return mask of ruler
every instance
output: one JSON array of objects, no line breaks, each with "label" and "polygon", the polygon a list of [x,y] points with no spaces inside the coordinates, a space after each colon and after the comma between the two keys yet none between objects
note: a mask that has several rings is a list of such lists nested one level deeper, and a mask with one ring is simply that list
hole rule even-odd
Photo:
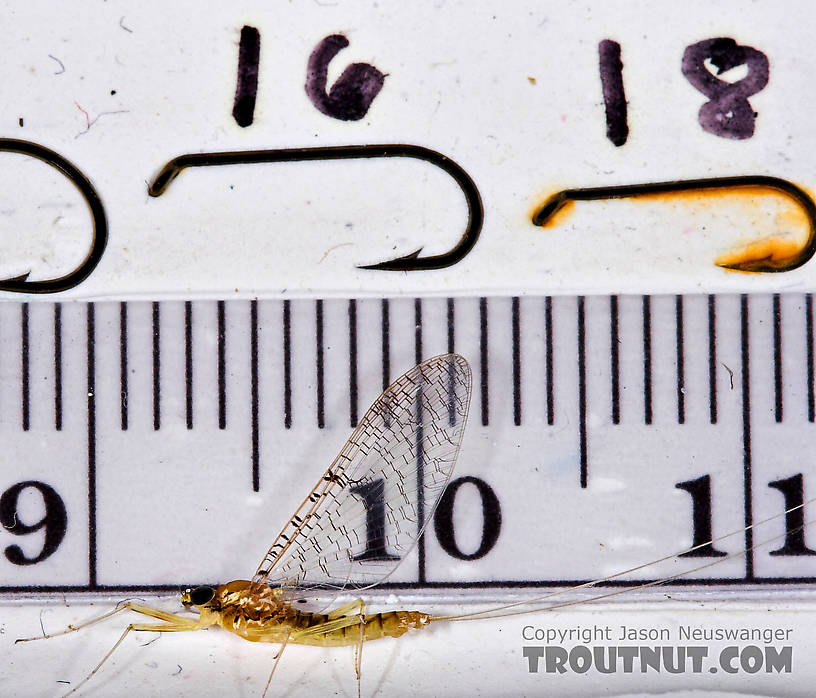
[{"label": "ruler", "polygon": [[[539,587],[577,583],[657,559],[775,515],[813,496],[813,472],[807,457],[814,420],[813,300],[810,294],[609,296],[6,303],[0,306],[0,431],[9,463],[1,475],[0,584],[4,592],[170,590],[247,575],[382,387],[423,358],[454,350],[469,359],[474,372],[474,398],[454,481],[422,542],[384,587],[401,589]],[[748,552],[672,583],[712,585],[801,584],[816,580],[816,545],[799,512],[616,581],[620,584],[672,575],[732,553]],[[753,545],[770,537],[775,541],[752,551]]]}]

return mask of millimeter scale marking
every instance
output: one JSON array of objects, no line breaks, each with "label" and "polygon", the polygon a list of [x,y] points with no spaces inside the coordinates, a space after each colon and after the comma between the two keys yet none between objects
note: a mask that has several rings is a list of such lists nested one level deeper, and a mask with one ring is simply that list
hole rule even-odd
[{"label": "millimeter scale marking", "polygon": [[[548,433],[569,442],[570,487],[591,492],[598,463],[607,460],[607,436],[617,429],[655,435],[669,429],[691,442],[706,428],[738,427],[741,472],[729,481],[730,494],[740,491],[741,526],[755,522],[755,501],[774,494],[755,490],[755,447],[776,439],[787,445],[788,459],[806,469],[807,441],[801,434],[815,421],[812,294],[732,296],[621,296],[185,301],[69,303],[5,303],[0,310],[0,433],[15,461],[26,461],[33,437],[48,450],[49,441],[84,442],[87,564],[82,583],[45,575],[29,581],[28,568],[4,565],[0,592],[173,590],[202,580],[181,578],[153,583],[125,579],[107,580],[99,561],[113,554],[99,542],[115,536],[104,483],[119,466],[107,444],[116,432],[136,443],[153,431],[167,470],[190,468],[185,432],[205,441],[218,431],[229,445],[231,479],[247,494],[276,487],[276,478],[292,456],[281,458],[288,437],[304,442],[329,439],[338,447],[348,426],[356,425],[364,405],[405,368],[432,355],[456,350],[468,357],[475,371],[470,440],[494,434]],[[549,575],[446,580],[435,573],[434,556],[425,549],[426,532],[418,549],[414,578],[386,583],[385,588],[545,587],[584,582],[586,577]],[[816,566],[757,571],[751,528],[744,534],[745,557],[740,573],[674,581],[678,584],[790,584],[816,581]],[[45,481],[62,467],[57,458],[43,474],[30,477],[24,463],[7,474],[1,488],[34,478]],[[68,528],[75,534],[83,516],[70,505]],[[60,477],[78,487],[76,466]],[[4,531],[0,548],[19,541]],[[151,460],[150,445],[144,445],[140,458]],[[546,452],[540,477],[548,478]],[[781,478],[763,471],[762,482]],[[468,451],[459,459],[465,473]]]}]

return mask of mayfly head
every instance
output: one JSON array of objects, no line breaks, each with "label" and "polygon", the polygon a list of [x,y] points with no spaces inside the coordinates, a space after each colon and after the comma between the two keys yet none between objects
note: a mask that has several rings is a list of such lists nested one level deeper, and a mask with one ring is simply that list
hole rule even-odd
[{"label": "mayfly head", "polygon": [[181,602],[186,608],[197,607],[200,611],[200,608],[209,604],[213,599],[215,595],[215,588],[208,586],[201,586],[188,589],[182,593]]}]

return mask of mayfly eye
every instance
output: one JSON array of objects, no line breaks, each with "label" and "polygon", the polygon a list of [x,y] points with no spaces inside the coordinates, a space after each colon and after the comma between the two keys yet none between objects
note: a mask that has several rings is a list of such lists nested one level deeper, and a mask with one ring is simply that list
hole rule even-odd
[{"label": "mayfly eye", "polygon": [[190,600],[193,605],[198,606],[203,605],[212,600],[215,592],[213,588],[209,587],[199,587],[190,592]]}]

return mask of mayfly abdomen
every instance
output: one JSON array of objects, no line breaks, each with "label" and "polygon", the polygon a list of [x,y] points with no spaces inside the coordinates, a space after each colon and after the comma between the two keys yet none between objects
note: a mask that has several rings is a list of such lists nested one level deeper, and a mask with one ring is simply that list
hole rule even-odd
[{"label": "mayfly abdomen", "polygon": [[366,616],[365,639],[370,640],[382,637],[399,637],[409,630],[421,628],[430,623],[431,615],[415,611],[393,611]]},{"label": "mayfly abdomen", "polygon": [[[365,615],[362,637],[365,642],[386,637],[399,638],[408,631],[424,627],[431,621],[431,615],[415,611],[394,611],[389,612]],[[361,637],[359,621],[325,632],[317,632],[298,635],[296,629],[290,641],[297,644],[328,647],[349,646],[359,644]],[[304,629],[324,624],[326,616],[318,614],[310,614],[298,613],[307,623]],[[355,620],[359,617],[349,616]]]}]

